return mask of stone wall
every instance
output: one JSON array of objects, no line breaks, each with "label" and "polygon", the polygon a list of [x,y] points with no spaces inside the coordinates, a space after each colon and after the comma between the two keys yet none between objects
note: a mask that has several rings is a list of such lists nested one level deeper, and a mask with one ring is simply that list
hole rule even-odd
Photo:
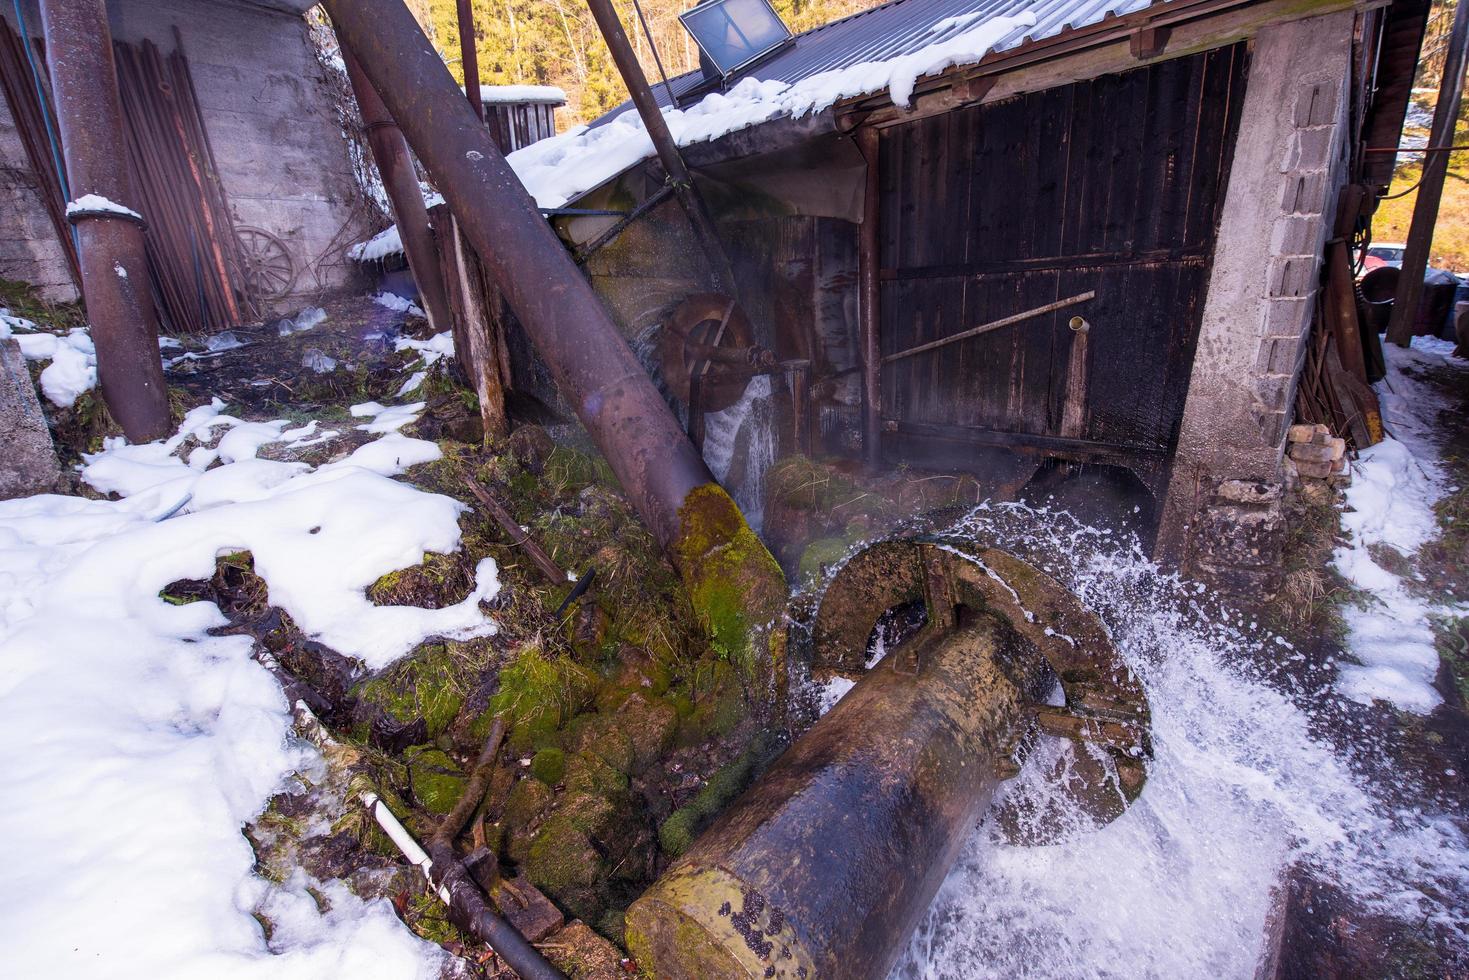
[{"label": "stone wall", "polygon": [[37,287],[42,297],[51,302],[63,302],[77,299],[77,292],[65,256],[47,212],[42,204],[36,178],[5,99],[0,95],[0,277],[27,282]]},{"label": "stone wall", "polygon": [[[152,40],[165,54],[175,48],[174,26],[178,27],[225,190],[237,223],[266,229],[286,242],[300,272],[291,297],[278,304],[282,309],[296,307],[355,282],[356,271],[341,250],[372,232],[358,206],[359,192],[352,177],[346,147],[330,101],[325,75],[312,47],[305,20],[297,14],[228,0],[109,0],[114,39],[134,43]],[[28,162],[13,131],[0,122],[0,161],[7,169],[0,177],[0,202],[14,201],[0,213],[0,275],[50,287],[69,280],[50,225],[36,199]],[[27,23],[33,35],[40,35],[42,23],[35,0],[25,0]],[[14,25],[14,10],[7,4],[1,14]],[[28,173],[11,174],[15,166]]]},{"label": "stone wall", "polygon": [[1247,589],[1270,588],[1277,571],[1282,523],[1279,512],[1282,455],[1320,279],[1321,255],[1345,172],[1353,12],[1343,11],[1263,29],[1255,40],[1245,101],[1211,272],[1207,299],[1158,540],[1159,555],[1217,583]]}]

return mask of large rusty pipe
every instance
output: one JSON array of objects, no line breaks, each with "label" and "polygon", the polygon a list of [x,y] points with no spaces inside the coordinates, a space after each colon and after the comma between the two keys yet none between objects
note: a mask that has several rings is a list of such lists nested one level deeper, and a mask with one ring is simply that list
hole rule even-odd
[{"label": "large rusty pipe", "polygon": [[627,911],[627,942],[634,959],[653,976],[678,978],[880,978],[886,976],[937,891],[960,847],[995,792],[1003,743],[1023,717],[1023,693],[999,668],[1012,640],[997,621],[982,616],[950,633],[929,637],[915,660],[901,646],[870,672],[796,743]]},{"label": "large rusty pipe", "polygon": [[713,272],[716,289],[731,296],[735,295],[735,285],[727,256],[705,202],[683,160],[611,0],[588,0],[589,7],[608,46],[610,53],[652,142],[669,181],[674,189]]},{"label": "large rusty pipe", "polygon": [[[99,386],[108,409],[133,443],[164,437],[171,428],[167,392],[159,354],[157,316],[151,294],[142,223],[138,218],[103,207],[70,214],[77,231],[83,297],[97,355]],[[122,111],[110,31],[104,0],[42,0],[41,6],[51,79],[70,192],[75,202],[91,194],[135,211],[139,203],[130,186]]]},{"label": "large rusty pipe", "polygon": [[348,44],[341,43],[341,52],[363,120],[369,144],[391,206],[410,270],[417,285],[427,319],[435,332],[450,330],[453,324],[447,293],[427,212],[407,143],[384,103],[363,70]]},{"label": "large rusty pipe", "polygon": [[479,120],[402,0],[363,3],[352,0],[326,0],[325,5],[340,37],[355,52],[364,71],[446,199],[468,237],[551,370],[560,389],[612,467],[638,511],[663,547],[674,548],[680,540],[680,510],[692,491],[716,481],[594,293]]}]

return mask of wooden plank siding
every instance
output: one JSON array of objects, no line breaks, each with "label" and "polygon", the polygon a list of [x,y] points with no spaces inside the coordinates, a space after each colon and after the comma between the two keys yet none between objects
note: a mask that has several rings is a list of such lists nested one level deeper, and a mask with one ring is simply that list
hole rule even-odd
[{"label": "wooden plank siding", "polygon": [[1098,293],[1092,302],[884,366],[882,407],[892,450],[945,433],[950,442],[970,429],[976,442],[994,441],[994,433],[1041,437],[1014,442],[1043,444],[1059,436],[1073,313],[1090,320],[1087,416],[1082,443],[1160,458],[1171,450],[1182,413],[1220,205],[1244,90],[1247,49],[1241,44],[985,105],[963,108],[880,131],[881,350],[888,355],[1087,290]]}]

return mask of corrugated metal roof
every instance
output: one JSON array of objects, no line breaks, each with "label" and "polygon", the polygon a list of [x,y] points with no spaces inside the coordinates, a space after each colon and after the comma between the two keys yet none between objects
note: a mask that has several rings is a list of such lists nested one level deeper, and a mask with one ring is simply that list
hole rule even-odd
[{"label": "corrugated metal roof", "polygon": [[[1029,40],[1046,39],[1066,29],[1092,25],[1110,14],[1123,16],[1164,0],[892,0],[883,4],[815,28],[796,36],[793,44],[730,79],[729,85],[745,77],[794,83],[826,71],[845,68],[866,62],[887,61],[955,37],[994,18],[1034,14],[1036,25],[1014,31],[992,46],[994,51],[1010,50]],[[694,71],[670,80],[675,98],[681,98],[704,82],[701,72]],[[659,79],[649,78],[660,105],[668,106],[667,91]],[[594,122],[593,126],[626,110],[631,104],[626,102]]]}]

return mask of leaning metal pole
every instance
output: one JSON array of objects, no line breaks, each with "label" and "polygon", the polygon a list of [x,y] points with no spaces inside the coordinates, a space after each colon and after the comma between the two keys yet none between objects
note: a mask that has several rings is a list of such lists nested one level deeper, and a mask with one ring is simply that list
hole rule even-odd
[{"label": "leaning metal pole", "polygon": [[329,16],[449,204],[461,227],[550,369],[561,392],[602,452],[647,526],[678,567],[694,605],[709,624],[714,644],[737,662],[770,664],[781,658],[782,640],[763,631],[785,606],[785,582],[777,565],[713,476],[592,289],[490,137],[402,0],[325,0]]},{"label": "leaning metal pole", "polygon": [[97,354],[99,383],[107,408],[133,443],[165,436],[171,428],[167,394],[158,347],[158,327],[145,253],[142,219],[138,217],[129,178],[121,104],[105,0],[42,0],[41,5],[51,79],[72,202],[67,215],[76,228],[83,297]]},{"label": "leaning metal pole", "polygon": [[695,185],[664,119],[611,0],[588,0],[588,5],[609,48],[616,66],[655,148],[668,180],[674,189],[717,281],[716,288],[730,297],[735,295],[733,278],[728,259],[702,196]]},{"label": "leaning metal pole", "polygon": [[436,333],[448,330],[452,327],[452,316],[427,212],[407,144],[393,119],[348,46],[342,43],[341,52],[362,117],[369,144],[387,193],[411,272],[418,287],[427,319]]},{"label": "leaning metal pole", "polygon": [[1442,72],[1433,121],[1399,278],[1387,338],[1398,346],[1409,347],[1424,285],[1424,278],[1439,210],[1460,108],[1462,90],[1469,54],[1469,4],[1460,2],[1456,10]]}]

